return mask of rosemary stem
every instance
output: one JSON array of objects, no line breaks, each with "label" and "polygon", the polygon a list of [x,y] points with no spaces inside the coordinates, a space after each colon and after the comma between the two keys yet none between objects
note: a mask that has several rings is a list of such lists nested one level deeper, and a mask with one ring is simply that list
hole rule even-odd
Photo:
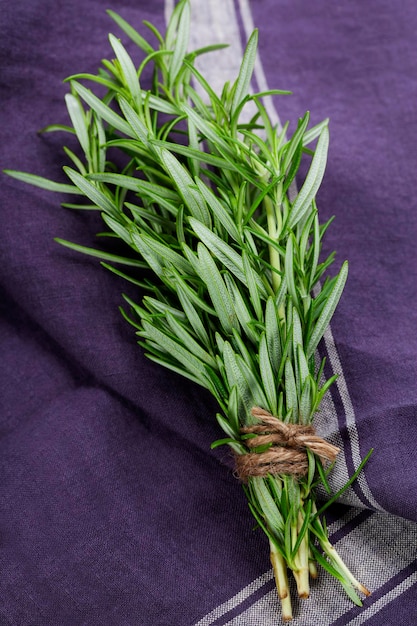
[{"label": "rosemary stem", "polygon": [[320,539],[320,544],[323,550],[330,560],[334,562],[337,566],[340,572],[345,576],[347,581],[354,587],[366,596],[370,596],[370,591],[356,579],[344,562],[332,544],[328,540]]},{"label": "rosemary stem", "polygon": [[316,563],[314,559],[313,558],[312,552],[310,546],[308,551],[309,557],[309,561],[308,565],[309,569],[309,573],[312,579],[316,579],[318,577],[318,573]]},{"label": "rosemary stem", "polygon": [[[271,239],[276,239],[278,234],[276,215],[273,203],[270,197],[266,195],[264,202],[267,217],[268,233]],[[280,259],[278,250],[269,243],[269,257],[271,266],[279,271],[281,267]],[[272,283],[274,291],[277,292],[281,283],[281,276],[276,272],[272,272]]]},{"label": "rosemary stem", "polygon": [[[330,542],[318,516],[316,520],[321,530],[321,533],[317,535],[321,547],[330,560],[334,563],[336,567],[345,578],[347,582],[366,596],[369,596],[371,592],[362,584],[357,580],[342,559],[335,548]],[[314,502],[312,509],[312,513],[317,515],[317,510]]]},{"label": "rosemary stem", "polygon": [[287,569],[285,561],[282,555],[276,548],[274,544],[270,540],[270,557],[275,579],[277,590],[281,603],[283,621],[288,621],[292,620],[292,608],[288,582]]},{"label": "rosemary stem", "polygon": [[[298,550],[296,557],[297,573],[298,573],[297,580],[297,587],[299,598],[308,598],[310,593],[309,580],[309,565],[308,552],[309,548],[308,543],[308,533],[305,533]],[[303,525],[303,516],[300,510],[298,517],[297,533],[298,531],[299,533]]]}]

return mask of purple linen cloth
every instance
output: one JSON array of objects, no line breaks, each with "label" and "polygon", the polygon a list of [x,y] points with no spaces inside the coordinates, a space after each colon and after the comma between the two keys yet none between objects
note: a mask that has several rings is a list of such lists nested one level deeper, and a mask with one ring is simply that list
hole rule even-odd
[{"label": "purple linen cloth", "polygon": [[[1,431],[0,624],[16,626],[267,626],[280,623],[279,608],[268,563],[268,543],[255,526],[240,488],[232,474],[227,451],[210,451],[210,443],[220,435],[215,420],[216,404],[205,392],[146,359],[118,310],[122,291],[134,296],[134,289],[100,267],[98,262],[60,247],[52,240],[57,236],[86,245],[100,245],[93,236],[100,229],[96,215],[61,209],[65,197],[34,189],[3,176],[0,233],[1,308],[0,415]],[[322,432],[344,447],[334,473],[335,488],[352,473],[371,446],[376,449],[361,479],[329,516],[331,537],[358,577],[374,591],[362,609],[353,607],[336,584],[322,573],[308,601],[295,605],[295,625],[415,625],[417,619],[416,360],[416,202],[415,197],[416,129],[415,6],[411,0],[398,3],[353,0],[347,3],[258,0],[191,0],[193,15],[192,41],[229,41],[238,54],[253,25],[260,28],[260,53],[253,86],[291,89],[295,95],[273,101],[280,119],[293,122],[309,108],[314,122],[330,116],[331,144],[328,168],[318,200],[322,216],[338,216],[327,235],[326,250],[338,249],[338,261],[350,259],[350,275],[345,294],[320,350],[328,355],[328,368],[341,374],[318,419]],[[1,167],[30,171],[64,182],[62,134],[38,136],[35,131],[53,122],[67,123],[64,77],[81,71],[92,72],[111,54],[106,33],[121,35],[98,0],[67,3],[23,1],[3,4],[0,11]],[[148,19],[162,30],[172,2],[115,0],[111,7],[145,34],[142,20]],[[234,79],[238,57],[225,51],[205,68],[219,78]],[[136,50],[122,37],[132,55]]]}]

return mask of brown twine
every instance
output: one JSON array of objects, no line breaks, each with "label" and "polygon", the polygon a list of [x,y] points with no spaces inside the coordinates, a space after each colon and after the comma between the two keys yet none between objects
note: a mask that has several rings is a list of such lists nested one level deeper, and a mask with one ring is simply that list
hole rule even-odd
[{"label": "brown twine", "polygon": [[255,406],[250,413],[260,421],[250,426],[241,428],[240,433],[256,435],[245,440],[245,444],[249,449],[268,444],[272,444],[270,448],[262,453],[250,452],[240,455],[236,455],[236,472],[239,479],[246,483],[250,476],[265,476],[269,474],[289,474],[299,477],[304,476],[308,470],[308,460],[307,449],[319,456],[322,461],[334,461],[340,449],[315,434],[315,429],[311,426],[285,423],[272,415],[267,411]]}]

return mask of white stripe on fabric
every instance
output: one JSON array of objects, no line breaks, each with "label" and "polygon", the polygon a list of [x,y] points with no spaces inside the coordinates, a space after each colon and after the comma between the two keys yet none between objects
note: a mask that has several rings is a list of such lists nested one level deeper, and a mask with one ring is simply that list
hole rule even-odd
[{"label": "white stripe on fabric", "polygon": [[[362,612],[347,624],[346,626],[359,626],[364,623],[370,618],[376,614],[386,606],[393,600],[399,597],[403,593],[413,586],[417,581],[417,572],[414,572],[386,594],[375,602],[372,606]],[[410,613],[409,617],[416,617],[416,615],[411,615]],[[415,605],[412,606],[413,610],[415,611]]]},{"label": "white stripe on fabric", "polygon": [[[239,0],[239,5],[240,13],[245,32],[247,40],[255,28],[255,27],[248,0]],[[260,58],[259,51],[255,63],[254,72],[257,84],[260,91],[267,91],[269,88]],[[282,128],[282,125],[277,111],[273,104],[272,98],[265,98],[264,105],[273,125],[276,124],[279,132]]]},{"label": "white stripe on fabric", "polygon": [[273,571],[271,569],[256,579],[251,583],[245,587],[237,594],[217,607],[197,622],[194,626],[209,626],[215,622],[221,617],[238,606],[268,582],[273,579]]},{"label": "white stripe on fabric", "polygon": [[[273,570],[271,568],[244,588],[234,596],[214,609],[195,624],[193,626],[210,626],[224,615],[237,607],[257,591],[263,586],[273,579]],[[353,520],[362,511],[351,508],[345,515],[329,525],[328,531],[330,535],[335,533]]]},{"label": "white stripe on fabric", "polygon": [[175,0],[165,0],[164,15],[166,24],[168,24],[171,15],[175,5]]},{"label": "white stripe on fabric", "polygon": [[[339,375],[336,383],[345,412],[347,428],[351,449],[352,457],[355,469],[358,468],[362,460],[360,452],[358,431],[356,425],[356,418],[353,406],[347,386],[340,359],[334,340],[330,325],[326,330],[324,336],[324,340],[326,348],[333,371]],[[356,481],[365,497],[374,508],[381,511],[385,510],[375,499],[367,482],[365,474],[362,472]]]},{"label": "white stripe on fabric", "polygon": [[[203,75],[217,94],[221,94],[225,83],[234,81],[238,75],[244,50],[241,43],[239,25],[233,0],[211,0],[207,2],[200,0],[194,0],[191,20],[190,49],[196,48],[216,43],[228,43],[227,48],[197,57],[195,61],[196,67]],[[257,111],[253,102],[248,102],[240,114],[240,120],[248,122]],[[206,95],[199,85],[195,83],[195,87],[202,97]]]},{"label": "white stripe on fabric", "polygon": [[[326,393],[321,404],[320,410],[316,415],[314,419],[314,423],[318,433],[331,443],[337,446],[343,451],[344,445],[338,426],[336,410],[330,393]],[[349,478],[349,473],[343,452],[340,452],[336,459],[335,465],[327,478],[333,494],[335,493],[345,485]],[[339,502],[355,507],[364,508],[364,505],[353,489],[349,487],[340,498]],[[319,499],[328,499],[328,495],[323,487],[319,486],[317,492]]]},{"label": "white stripe on fabric", "polygon": [[[417,543],[417,523],[376,512],[336,544],[337,550],[351,568],[358,579],[374,591],[382,586],[407,567],[415,558],[415,553],[412,547]],[[309,626],[314,623],[323,626],[329,626],[352,609],[353,605],[337,582],[325,572],[321,571],[317,585],[313,581],[311,597],[304,602],[293,596],[294,618],[291,626]],[[278,626],[281,622],[279,615],[281,611],[276,591],[271,591],[238,616],[227,622],[224,626]],[[354,626],[361,624],[399,596],[415,582],[416,575],[413,574],[403,582],[361,612],[357,619],[364,615],[363,620],[350,622]],[[366,602],[372,603],[372,595]]]}]

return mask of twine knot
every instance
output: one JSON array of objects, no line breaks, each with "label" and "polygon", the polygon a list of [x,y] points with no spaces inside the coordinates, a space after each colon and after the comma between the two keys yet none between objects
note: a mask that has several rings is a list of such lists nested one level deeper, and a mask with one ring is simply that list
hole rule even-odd
[{"label": "twine knot", "polygon": [[265,476],[269,474],[289,474],[299,477],[304,476],[308,470],[308,450],[320,457],[322,462],[329,461],[333,463],[340,449],[322,438],[316,435],[314,427],[310,425],[288,424],[275,417],[265,410],[255,406],[250,413],[260,421],[252,425],[241,428],[240,433],[254,435],[245,441],[246,446],[251,449],[270,444],[269,448],[262,452],[250,451],[245,454],[236,456],[236,473],[240,480],[246,483],[250,476]]}]

